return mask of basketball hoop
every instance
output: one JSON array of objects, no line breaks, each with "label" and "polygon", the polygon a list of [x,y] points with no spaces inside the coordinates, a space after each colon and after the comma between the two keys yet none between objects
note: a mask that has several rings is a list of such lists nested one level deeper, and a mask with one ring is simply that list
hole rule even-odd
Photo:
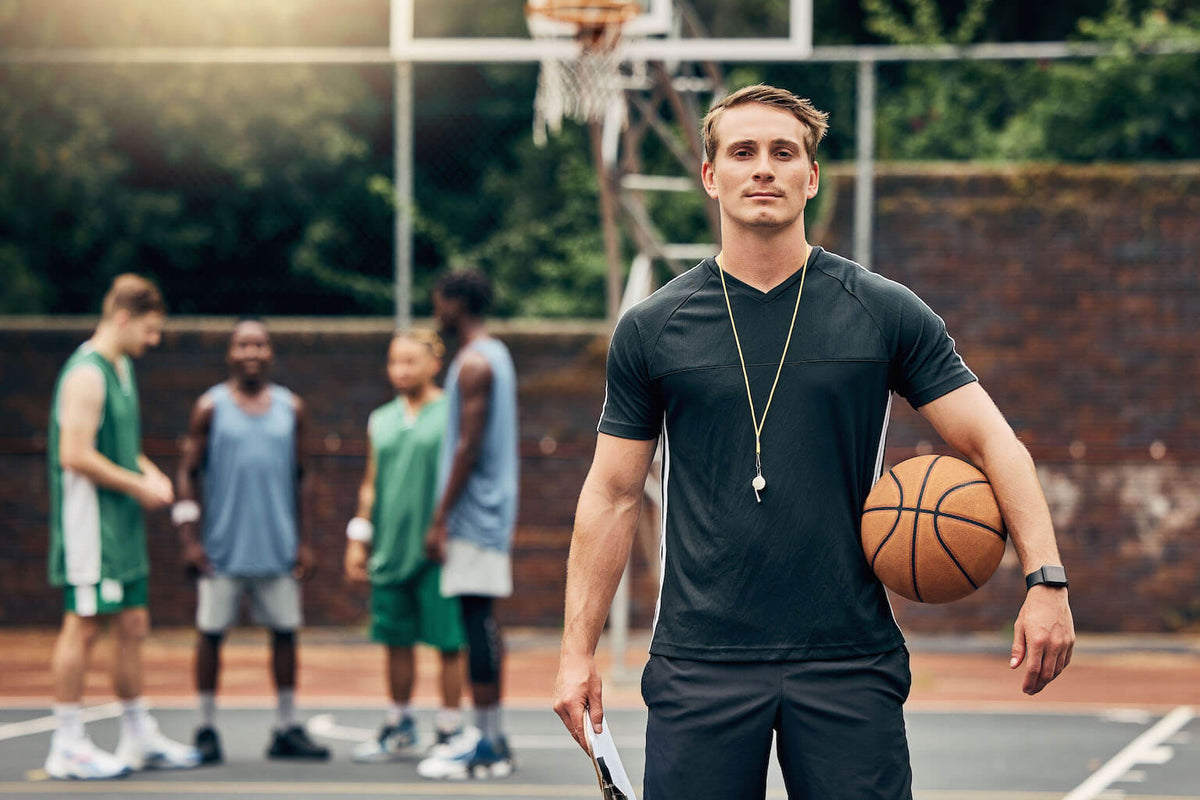
[{"label": "basketball hoop", "polygon": [[531,36],[538,41],[560,41],[571,37],[578,45],[578,54],[573,58],[550,57],[542,59],[535,102],[534,139],[538,147],[545,144],[548,132],[559,133],[563,118],[584,122],[601,122],[614,113],[623,124],[625,108],[621,71],[623,57],[620,46],[622,27],[643,12],[636,0],[529,0],[524,8]]}]

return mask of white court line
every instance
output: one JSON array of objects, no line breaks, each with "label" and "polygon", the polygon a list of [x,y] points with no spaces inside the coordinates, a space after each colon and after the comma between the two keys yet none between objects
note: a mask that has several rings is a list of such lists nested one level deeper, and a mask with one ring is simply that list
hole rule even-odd
[{"label": "white court line", "polygon": [[[50,715],[20,722],[0,725],[0,741],[51,731],[56,728],[56,721],[54,715]],[[81,714],[81,721],[85,723],[120,716],[122,710],[120,705],[117,701],[82,709]]]},{"label": "white court line", "polygon": [[[426,797],[435,796],[495,798],[594,798],[598,791],[591,785],[520,784],[499,782],[463,783],[409,783],[239,782],[125,781],[118,786],[106,781],[90,782],[86,781],[66,782],[45,781],[38,783],[0,783],[0,794],[52,795],[58,796],[119,793],[123,795],[210,795],[216,797],[242,796],[323,797],[381,796],[386,797]],[[1057,794],[1036,792],[929,790],[915,793],[916,800],[1056,800]],[[788,795],[783,788],[769,788],[766,793],[767,800],[786,800]],[[1194,798],[1177,798],[1174,800],[1194,800]],[[1152,800],[1173,800],[1159,797]]]},{"label": "white court line", "polygon": [[[333,714],[321,714],[311,717],[305,725],[308,733],[325,738],[354,742],[372,741],[378,735],[376,730],[341,725],[336,722]],[[509,739],[512,746],[519,750],[574,750],[580,747],[564,729],[561,735],[511,735]],[[640,736],[615,737],[616,744],[623,748],[640,748],[644,746],[644,741]]]},{"label": "white court line", "polygon": [[1180,706],[1168,714],[1155,725],[1141,734],[1076,788],[1064,796],[1063,800],[1093,800],[1113,783],[1127,773],[1136,763],[1162,763],[1170,756],[1161,749],[1162,743],[1188,724],[1194,716],[1194,710],[1188,706]]}]

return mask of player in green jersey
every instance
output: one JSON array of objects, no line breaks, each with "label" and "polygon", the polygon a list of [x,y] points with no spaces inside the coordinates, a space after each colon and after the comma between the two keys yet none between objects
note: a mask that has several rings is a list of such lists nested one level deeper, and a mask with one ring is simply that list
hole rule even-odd
[{"label": "player in green jersey", "polygon": [[366,472],[359,491],[358,513],[347,526],[346,575],[352,581],[371,581],[371,638],[387,647],[389,688],[392,704],[379,737],[355,750],[354,759],[360,762],[386,761],[413,751],[417,744],[416,726],[410,708],[415,676],[414,644],[421,641],[440,651],[442,707],[436,718],[437,742],[445,742],[461,728],[462,669],[460,655],[465,639],[458,601],[440,596],[440,567],[426,558],[423,544],[435,510],[439,457],[447,420],[447,402],[434,380],[440,369],[444,349],[439,336],[427,330],[400,331],[389,343],[387,375],[398,397],[371,413],[368,424],[369,454]]},{"label": "player in green jersey", "polygon": [[[67,360],[56,385],[49,421],[48,448],[50,503],[49,575],[52,585],[63,586],[65,614],[53,657],[55,731],[44,769],[52,778],[99,779],[118,777],[138,769],[191,767],[200,763],[195,749],[163,737],[142,698],[142,644],[148,632],[147,589],[148,563],[143,511],[161,509],[173,502],[173,484],[141,451],[140,414],[132,360],[160,342],[166,307],[157,287],[139,275],[118,276],[104,299],[102,317],[93,336]],[[113,674],[114,688],[123,705],[120,741],[115,755],[96,749],[84,731],[80,706],[86,669],[102,618],[111,618],[116,641]]]}]

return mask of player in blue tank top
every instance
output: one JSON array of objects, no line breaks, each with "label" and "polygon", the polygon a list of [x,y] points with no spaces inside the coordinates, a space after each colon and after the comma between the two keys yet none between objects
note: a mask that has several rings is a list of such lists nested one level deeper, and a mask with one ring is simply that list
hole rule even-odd
[{"label": "player in blue tank top", "polygon": [[310,526],[311,493],[305,476],[304,405],[298,396],[268,380],[274,353],[267,329],[259,319],[243,319],[234,326],[226,358],[232,377],[203,394],[194,406],[177,478],[180,500],[173,510],[187,569],[198,581],[196,674],[202,723],[196,734],[196,744],[206,764],[223,760],[215,722],[215,698],[224,632],[236,622],[242,595],[249,595],[256,621],[272,630],[272,665],[277,694],[277,721],[267,753],[270,758],[328,759],[330,750],[311,741],[295,718],[296,634],[302,622],[299,582],[310,576],[316,561],[305,535]]},{"label": "player in blue tank top", "polygon": [[484,316],[493,295],[488,277],[476,271],[466,270],[445,274],[436,284],[433,307],[443,334],[457,340],[458,352],[447,375],[448,418],[439,479],[440,499],[426,543],[430,557],[443,563],[440,589],[444,596],[460,598],[467,638],[469,675],[475,711],[475,727],[467,730],[418,765],[418,774],[430,779],[504,777],[515,767],[502,727],[500,702],[503,649],[500,630],[493,612],[494,599],[512,594],[511,548],[517,510],[518,472],[516,389],[515,371],[507,347],[486,332]]}]

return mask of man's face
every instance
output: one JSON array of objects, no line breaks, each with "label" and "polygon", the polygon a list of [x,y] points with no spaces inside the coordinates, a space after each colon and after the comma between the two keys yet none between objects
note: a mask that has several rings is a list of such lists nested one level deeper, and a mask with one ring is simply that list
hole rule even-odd
[{"label": "man's face", "polygon": [[444,334],[451,333],[455,330],[458,318],[461,314],[462,304],[460,300],[447,298],[439,291],[435,291],[432,296],[434,315],[438,323],[440,332]]},{"label": "man's face", "polygon": [[123,352],[134,358],[140,358],[149,348],[156,347],[160,343],[165,322],[165,315],[159,312],[150,312],[136,317],[123,310],[117,312],[116,318]]},{"label": "man's face", "polygon": [[268,371],[273,360],[273,352],[268,334],[264,325],[258,322],[246,321],[238,324],[232,333],[226,360],[236,378],[253,380],[264,378]]},{"label": "man's face", "polygon": [[748,103],[726,109],[716,122],[717,148],[713,162],[704,164],[702,176],[707,193],[719,201],[723,217],[744,228],[781,229],[801,220],[807,201],[816,195],[819,183],[819,168],[806,154],[804,142],[805,129],[799,120],[786,111],[759,103]]},{"label": "man's face", "polygon": [[390,383],[398,393],[407,393],[415,391],[432,384],[440,366],[440,362],[433,354],[428,345],[407,337],[395,337],[391,342],[388,353],[387,372]]}]

